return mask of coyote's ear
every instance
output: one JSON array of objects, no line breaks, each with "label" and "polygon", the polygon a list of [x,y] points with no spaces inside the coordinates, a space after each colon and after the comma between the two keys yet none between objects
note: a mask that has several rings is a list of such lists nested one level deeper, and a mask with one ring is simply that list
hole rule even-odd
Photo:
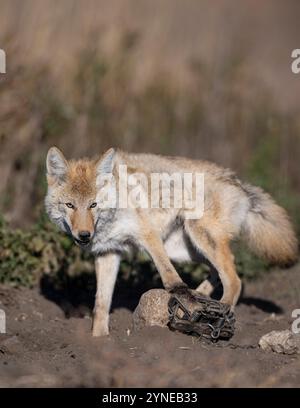
[{"label": "coyote's ear", "polygon": [[97,167],[97,174],[100,175],[111,173],[112,173],[113,168],[114,166],[115,150],[112,148],[111,147],[108,151],[107,150],[98,161],[96,165]]},{"label": "coyote's ear", "polygon": [[51,147],[48,152],[46,162],[48,181],[49,182],[63,181],[64,180],[67,169],[68,164],[67,161],[62,153],[59,149],[55,147]]}]

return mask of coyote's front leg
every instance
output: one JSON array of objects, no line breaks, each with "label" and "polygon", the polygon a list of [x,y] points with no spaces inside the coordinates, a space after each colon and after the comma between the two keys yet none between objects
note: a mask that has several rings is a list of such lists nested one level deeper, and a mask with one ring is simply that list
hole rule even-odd
[{"label": "coyote's front leg", "polygon": [[113,292],[120,263],[120,257],[116,254],[111,253],[102,256],[98,256],[95,261],[96,273],[97,287],[93,319],[93,326],[92,328],[93,336],[103,336],[109,334],[109,314]]},{"label": "coyote's front leg", "polygon": [[174,291],[180,288],[187,288],[187,286],[182,280],[175,269],[170,260],[164,247],[163,242],[158,233],[150,229],[146,229],[140,238],[142,245],[151,257],[159,273],[162,280],[164,286],[166,290],[170,291]]}]

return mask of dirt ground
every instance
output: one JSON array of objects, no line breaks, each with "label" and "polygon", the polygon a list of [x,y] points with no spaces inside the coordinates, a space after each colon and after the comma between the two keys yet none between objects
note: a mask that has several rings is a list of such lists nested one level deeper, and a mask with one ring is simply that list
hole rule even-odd
[{"label": "dirt ground", "polygon": [[5,310],[7,318],[7,334],[0,334],[0,386],[19,387],[81,386],[86,387],[238,387],[300,387],[300,355],[291,356],[264,352],[258,346],[258,341],[262,335],[273,330],[290,328],[292,320],[291,315],[292,310],[300,307],[300,265],[285,271],[276,270],[266,274],[263,279],[246,284],[243,297],[236,310],[237,324],[236,333],[229,343],[224,342],[217,345],[207,344],[192,337],[170,331],[166,328],[153,327],[134,332],[132,328],[132,311],[123,307],[114,308],[111,317],[111,335],[106,338],[92,338],[90,332],[91,321],[89,309],[74,310],[66,315],[64,306],[47,299],[38,290],[14,289],[0,285],[0,308]]}]

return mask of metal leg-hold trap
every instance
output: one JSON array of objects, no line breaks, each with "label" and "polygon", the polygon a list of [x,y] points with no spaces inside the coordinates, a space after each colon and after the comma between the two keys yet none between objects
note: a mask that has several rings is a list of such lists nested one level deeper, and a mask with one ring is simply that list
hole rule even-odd
[{"label": "metal leg-hold trap", "polygon": [[196,292],[187,289],[178,293],[175,292],[170,299],[168,304],[169,314],[169,326],[171,329],[205,338],[215,342],[220,339],[227,340],[233,336],[235,327],[235,320],[234,315],[229,306],[218,301],[201,296]]}]

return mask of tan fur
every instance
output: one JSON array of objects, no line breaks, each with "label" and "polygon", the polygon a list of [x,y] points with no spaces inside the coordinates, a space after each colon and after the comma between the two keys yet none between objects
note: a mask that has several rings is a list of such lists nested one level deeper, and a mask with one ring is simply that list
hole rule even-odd
[{"label": "tan fur", "polygon": [[[81,160],[77,162],[73,161],[69,163],[68,170],[66,174],[66,187],[67,185],[66,193],[73,197],[76,197],[79,203],[83,201],[83,203],[94,200],[96,196],[96,166],[95,162],[87,160]],[[94,231],[94,220],[93,213],[85,205],[85,208],[77,208],[71,213],[70,218],[73,231],[77,234],[81,231],[89,231],[92,235]]]},{"label": "tan fur", "polygon": [[70,194],[77,195],[82,198],[86,198],[89,196],[96,196],[96,162],[89,160],[80,160],[78,161],[73,161],[69,162],[68,169],[66,175],[66,185],[70,193]]},{"label": "tan fur", "polygon": [[85,211],[74,210],[71,216],[70,217],[72,228],[72,229],[76,234],[80,231],[88,231],[92,234],[94,231],[94,219],[92,214],[89,210]]},{"label": "tan fur", "polygon": [[291,226],[291,222],[288,215],[284,209],[276,204],[270,196],[259,188],[251,186],[247,186],[252,194],[255,193],[260,200],[258,211],[253,211],[248,213],[244,227],[244,236],[250,247],[256,254],[269,260],[270,262],[281,265],[288,265],[293,263],[297,260],[298,254],[298,240]]},{"label": "tan fur", "polygon": [[[92,237],[88,247],[96,256],[97,291],[94,315],[93,334],[98,336],[108,334],[108,314],[119,262],[120,254],[134,245],[148,252],[159,271],[163,284],[167,290],[174,290],[177,286],[184,285],[170,260],[201,262],[204,256],[212,268],[212,278],[202,283],[197,290],[208,295],[212,292],[218,274],[223,286],[223,295],[221,301],[234,306],[238,300],[242,284],[235,270],[234,259],[230,249],[230,242],[237,238],[244,238],[255,252],[276,263],[287,263],[296,261],[298,254],[298,242],[294,231],[286,212],[273,201],[270,196],[260,189],[241,182],[234,173],[208,162],[146,154],[131,154],[110,149],[98,161],[84,160],[67,162],[59,150],[53,147],[48,153],[47,162],[48,193],[46,199],[46,209],[51,219],[64,230],[72,234],[77,241],[79,230],[91,231]],[[204,173],[205,178],[204,197],[204,215],[198,219],[188,219],[186,208],[134,208],[130,203],[128,208],[117,208],[104,211],[100,208],[90,209],[91,203],[97,199],[97,194],[101,189],[100,176],[107,172],[113,174],[118,182],[117,170],[119,165],[127,165],[128,174],[144,173],[148,182],[152,173]],[[75,205],[71,210],[65,205],[69,201]]]}]

